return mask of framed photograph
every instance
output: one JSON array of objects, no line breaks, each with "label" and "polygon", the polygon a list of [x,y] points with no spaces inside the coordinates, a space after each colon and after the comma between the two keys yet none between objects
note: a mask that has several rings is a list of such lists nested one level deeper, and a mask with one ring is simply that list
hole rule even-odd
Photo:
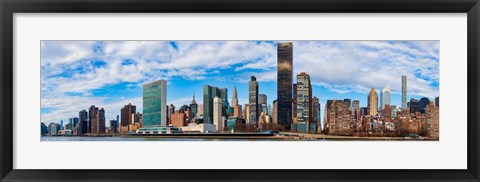
[{"label": "framed photograph", "polygon": [[0,181],[300,181],[479,181],[478,134],[479,52],[479,0],[420,0],[404,2],[398,1],[343,0],[339,1],[310,0],[302,1],[283,0],[229,1],[191,0],[179,1],[157,0],[136,2],[130,0],[108,1],[101,0],[85,1],[1,1],[1,96]]}]

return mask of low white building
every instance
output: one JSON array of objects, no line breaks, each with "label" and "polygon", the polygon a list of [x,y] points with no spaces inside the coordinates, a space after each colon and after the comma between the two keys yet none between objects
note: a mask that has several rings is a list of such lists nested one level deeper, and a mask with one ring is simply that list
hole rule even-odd
[{"label": "low white building", "polygon": [[209,133],[216,132],[216,126],[213,124],[203,123],[199,124],[195,123],[189,123],[188,126],[182,127],[181,128],[182,131],[185,132],[194,132]]}]

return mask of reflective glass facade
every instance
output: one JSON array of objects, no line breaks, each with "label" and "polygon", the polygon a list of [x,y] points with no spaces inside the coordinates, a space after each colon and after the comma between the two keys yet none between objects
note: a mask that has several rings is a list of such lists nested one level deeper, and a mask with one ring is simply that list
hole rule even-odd
[{"label": "reflective glass facade", "polygon": [[293,52],[293,46],[291,42],[287,43],[279,43],[277,53],[277,95],[277,117],[278,123],[286,127],[290,126],[292,119],[292,74],[293,62],[292,58]]},{"label": "reflective glass facade", "polygon": [[143,85],[143,127],[166,126],[166,97],[166,80],[160,80]]}]

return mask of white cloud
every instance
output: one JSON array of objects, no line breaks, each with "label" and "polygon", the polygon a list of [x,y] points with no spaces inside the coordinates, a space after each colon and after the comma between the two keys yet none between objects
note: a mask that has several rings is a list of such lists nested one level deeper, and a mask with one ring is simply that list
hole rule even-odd
[{"label": "white cloud", "polygon": [[[41,41],[42,86],[42,107],[55,109],[54,113],[42,114],[42,121],[64,118],[85,108],[85,104],[94,104],[109,110],[118,110],[130,99],[120,98],[118,102],[107,102],[105,98],[92,97],[91,91],[95,89],[124,82],[131,82],[130,87],[140,86],[144,83],[158,79],[169,79],[173,77],[181,77],[188,80],[221,79],[234,79],[240,82],[248,82],[251,75],[256,76],[258,81],[263,82],[277,81],[276,65],[277,57],[275,44],[264,42],[226,41],[176,41],[177,50],[166,41]],[[394,92],[400,92],[401,86],[401,75],[408,75],[408,89],[409,95],[417,95],[430,97],[438,96],[438,87],[430,86],[439,82],[438,41],[412,41],[398,42],[376,41],[294,41],[294,68],[294,83],[299,72],[306,72],[310,74],[313,84],[322,86],[333,92],[342,93],[354,92],[365,93],[372,87],[379,89],[390,83]],[[221,75],[219,70],[230,68],[245,76],[241,78],[232,78],[227,75]],[[168,103],[181,104],[190,103],[191,97],[172,100]],[[65,93],[79,93],[79,96],[70,96]],[[135,103],[140,103],[141,98],[134,98]]]}]

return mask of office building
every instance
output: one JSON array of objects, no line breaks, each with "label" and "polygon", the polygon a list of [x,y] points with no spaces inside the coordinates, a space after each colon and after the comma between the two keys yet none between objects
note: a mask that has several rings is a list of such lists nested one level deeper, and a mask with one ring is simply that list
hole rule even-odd
[{"label": "office building", "polygon": [[167,84],[166,80],[159,80],[149,83],[143,85],[143,121],[142,125],[144,128],[162,126],[167,126],[167,113],[166,109],[167,107],[166,103],[167,93]]},{"label": "office building", "polygon": [[274,100],[273,102],[272,121],[274,124],[278,124],[277,115],[277,107],[278,109],[277,104],[277,100]]},{"label": "office building", "polygon": [[238,105],[238,98],[236,85],[234,85],[234,87],[232,97],[232,102],[231,100],[232,107],[234,107]]},{"label": "office building", "polygon": [[286,43],[278,43],[277,50],[277,122],[287,128],[289,127],[292,122],[292,100],[293,102],[292,96],[293,92],[292,88],[293,66],[293,44],[290,42]]},{"label": "office building", "polygon": [[221,131],[223,131],[224,122],[223,120],[222,109],[222,105],[223,101],[221,98],[217,97],[214,98],[213,107],[213,124],[216,126],[216,130],[220,132]]},{"label": "office building", "polygon": [[120,126],[126,127],[130,124],[132,124],[132,113],[133,115],[136,111],[136,106],[130,103],[121,108],[121,112],[120,113],[121,117]]},{"label": "office building", "polygon": [[391,105],[391,89],[390,85],[388,85],[381,90],[380,99],[380,110],[382,110],[383,109],[385,105]]},{"label": "office building", "polygon": [[256,124],[258,123],[258,119],[260,115],[259,96],[258,89],[259,91],[258,83],[255,76],[251,76],[251,80],[249,82],[249,115],[248,124]]},{"label": "office building", "polygon": [[368,102],[367,106],[368,110],[368,114],[372,116],[376,116],[377,115],[378,107],[378,100],[377,91],[376,93],[375,88],[372,87],[370,92],[369,93],[367,100]]},{"label": "office building", "polygon": [[105,133],[106,129],[106,121],[105,112],[104,108],[100,108],[102,109],[99,109],[98,114],[98,133]]},{"label": "office building", "polygon": [[229,117],[226,115],[228,115],[227,111],[229,106],[228,103],[228,92],[227,88],[222,88],[214,87],[209,85],[205,85],[203,89],[203,117],[204,123],[213,124],[213,120],[214,112],[213,113],[214,99],[215,97],[219,97],[223,101],[222,106],[221,113],[222,111],[222,116]]},{"label": "office building", "polygon": [[192,120],[194,121],[197,116],[198,109],[198,105],[195,100],[195,95],[193,95],[193,99],[189,106],[191,110],[192,116]]},{"label": "office building", "polygon": [[98,114],[99,108],[92,105],[89,109],[88,117],[91,128],[90,126],[90,133],[97,134],[99,133],[99,112]]},{"label": "office building", "polygon": [[90,129],[89,130],[90,126],[88,122],[88,114],[86,110],[83,110],[79,112],[79,119],[81,131],[80,134],[84,134],[89,133]]},{"label": "office building", "polygon": [[308,131],[309,122],[310,124],[313,120],[313,117],[312,119],[313,114],[312,109],[313,104],[312,101],[312,88],[309,74],[303,72],[297,75],[296,97],[296,109],[296,115],[298,123],[300,123],[305,122],[305,124]]}]

